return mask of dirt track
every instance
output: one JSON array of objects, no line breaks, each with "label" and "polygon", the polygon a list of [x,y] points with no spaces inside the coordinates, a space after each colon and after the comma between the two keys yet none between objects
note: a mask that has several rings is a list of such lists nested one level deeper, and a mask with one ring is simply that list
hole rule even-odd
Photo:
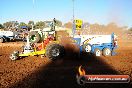
[{"label": "dirt track", "polygon": [[[21,88],[37,88],[35,87],[44,88],[80,88],[80,87],[76,82],[76,76],[78,69],[78,67],[82,64],[85,69],[87,74],[127,74],[131,76],[132,79],[132,42],[119,42],[119,48],[116,50],[117,54],[116,56],[104,57],[96,57],[91,55],[83,54],[80,58],[76,56],[76,52],[73,52],[73,48],[68,46],[69,45],[65,45],[67,52],[66,57],[56,61],[51,61],[46,58],[35,57],[28,57],[15,61],[11,61],[9,58],[9,54],[13,51],[19,49],[21,45],[22,47],[22,43],[10,43],[0,44],[0,88],[4,88],[9,87],[16,88],[20,87]],[[106,88],[115,88],[112,86],[116,86],[116,88],[127,88],[131,86],[132,85],[131,83],[129,84],[92,84],[86,85],[86,87],[95,88],[101,88],[99,87]],[[81,87],[85,88],[84,86]]]}]

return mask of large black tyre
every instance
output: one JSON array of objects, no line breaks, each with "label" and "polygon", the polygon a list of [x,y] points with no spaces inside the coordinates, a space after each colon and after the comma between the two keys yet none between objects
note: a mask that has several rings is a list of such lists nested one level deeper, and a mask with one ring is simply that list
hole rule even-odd
[{"label": "large black tyre", "polygon": [[54,60],[59,59],[63,57],[65,53],[65,51],[64,47],[58,44],[52,43],[54,44],[49,44],[46,48],[46,57],[47,57],[52,60]]},{"label": "large black tyre", "polygon": [[4,41],[4,39],[2,38],[0,38],[0,43],[3,43]]},{"label": "large black tyre", "polygon": [[38,43],[40,40],[40,36],[37,32],[33,31],[29,33],[29,39],[31,43]]},{"label": "large black tyre", "polygon": [[103,55],[106,56],[111,56],[112,53],[110,49],[108,48],[104,48],[103,51]]}]

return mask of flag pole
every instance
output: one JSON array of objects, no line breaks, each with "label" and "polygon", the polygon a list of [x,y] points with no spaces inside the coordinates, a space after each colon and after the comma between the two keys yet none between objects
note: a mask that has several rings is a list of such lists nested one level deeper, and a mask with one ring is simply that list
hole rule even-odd
[{"label": "flag pole", "polygon": [[74,18],[75,20],[74,9],[74,0],[72,0],[73,4],[73,23],[72,30],[73,36],[74,38],[75,30],[75,23]]}]

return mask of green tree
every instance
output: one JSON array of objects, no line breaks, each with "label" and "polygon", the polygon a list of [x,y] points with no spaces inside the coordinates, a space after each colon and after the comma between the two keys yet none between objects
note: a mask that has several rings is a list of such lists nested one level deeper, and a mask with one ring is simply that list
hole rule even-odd
[{"label": "green tree", "polygon": [[11,30],[16,31],[18,29],[19,25],[18,21],[11,21],[12,24],[11,29]]},{"label": "green tree", "polygon": [[0,29],[3,29],[4,27],[1,23],[0,25]]},{"label": "green tree", "polygon": [[13,30],[14,31],[18,28],[19,24],[17,21],[8,21],[10,22],[5,22],[3,25],[6,31],[7,30]]},{"label": "green tree", "polygon": [[35,24],[35,29],[43,29],[45,27],[45,23],[42,21],[40,21]]},{"label": "green tree", "polygon": [[31,30],[32,26],[34,26],[34,21],[30,21],[28,22],[28,26]]},{"label": "green tree", "polygon": [[54,20],[56,21],[55,24],[57,26],[61,27],[62,26],[62,22],[58,20]]},{"label": "green tree", "polygon": [[5,22],[3,25],[6,30],[11,29],[11,28],[13,24],[11,21],[9,22]]},{"label": "green tree", "polygon": [[14,21],[14,27],[17,28],[18,28],[19,24],[19,22],[18,21]]},{"label": "green tree", "polygon": [[27,24],[23,22],[20,22],[19,27],[21,28],[23,26],[27,26]]}]

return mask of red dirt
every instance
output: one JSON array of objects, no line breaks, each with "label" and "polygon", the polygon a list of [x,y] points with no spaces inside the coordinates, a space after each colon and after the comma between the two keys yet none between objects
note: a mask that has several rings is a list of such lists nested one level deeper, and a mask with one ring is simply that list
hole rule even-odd
[{"label": "red dirt", "polygon": [[[62,44],[66,46],[65,47],[67,51],[66,57],[62,59],[55,61],[51,61],[47,58],[41,58],[36,56],[32,57],[26,57],[22,59],[14,61],[9,60],[9,55],[15,50],[20,50],[20,47],[24,44],[22,43],[6,43],[0,44],[0,88],[6,88],[10,87],[15,88],[21,87],[19,88],[31,88],[35,87],[50,88],[80,88],[80,87],[76,82],[76,75],[78,70],[77,70],[80,65],[83,65],[86,70],[87,75],[88,74],[127,74],[131,76],[132,79],[132,42],[128,41],[122,42],[124,41],[119,42],[119,47],[116,51],[118,55],[107,57],[98,57],[90,56],[86,57],[84,54],[79,60],[74,51],[72,46],[68,45],[69,41],[63,38],[64,43],[63,41]],[[126,84],[128,85],[122,84],[89,84],[88,87],[93,88],[98,88],[102,87],[106,88],[108,85],[108,88],[115,88],[112,86],[116,86],[116,88],[120,87],[121,88],[127,88],[131,86],[132,85]]]}]

